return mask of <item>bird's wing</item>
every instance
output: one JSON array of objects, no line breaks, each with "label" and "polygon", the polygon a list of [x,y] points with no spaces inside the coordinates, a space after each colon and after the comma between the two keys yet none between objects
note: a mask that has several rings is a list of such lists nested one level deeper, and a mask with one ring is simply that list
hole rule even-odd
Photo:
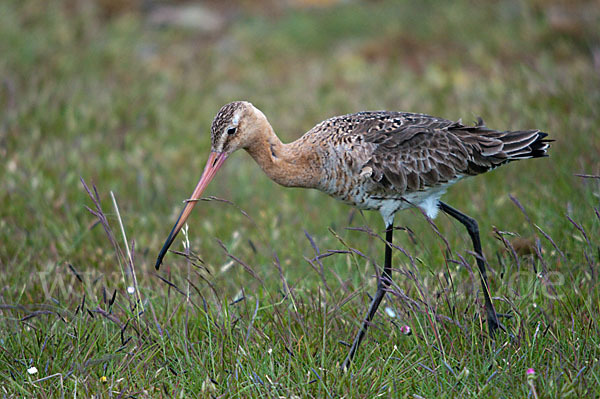
[{"label": "bird's wing", "polygon": [[447,135],[447,128],[456,124],[456,122],[423,114],[381,111],[368,111],[359,113],[339,116],[323,121],[306,134],[304,138],[336,147],[336,152],[351,153],[350,157],[341,157],[347,163],[351,163],[350,168],[363,175],[367,175],[377,183],[401,193],[408,191],[419,190],[449,181],[459,176],[466,167],[467,150],[455,137]]},{"label": "bird's wing", "polygon": [[401,193],[408,191],[416,191],[446,183],[468,173],[468,160],[470,151],[457,137],[451,134],[446,130],[416,126],[405,126],[401,129],[380,135],[375,139],[379,142],[365,167],[370,167],[372,171],[371,178],[385,186],[393,186],[395,190]]},{"label": "bird's wing", "polygon": [[481,119],[473,126],[464,126],[460,121],[456,122],[422,115],[409,114],[404,117],[404,123],[396,122],[385,129],[370,128],[363,131],[363,140],[377,144],[365,166],[372,169],[371,178],[383,185],[392,185],[397,192],[416,191],[439,185],[461,177],[483,173],[512,160],[541,156],[545,156],[548,140],[544,140],[546,134],[537,130],[515,131],[498,131],[487,128]]},{"label": "bird's wing", "polygon": [[513,131],[498,131],[487,128],[481,119],[474,126],[464,126],[461,121],[454,121],[422,114],[381,111],[369,111],[335,117],[324,121],[307,133],[306,139],[336,144],[341,150],[355,154],[351,159],[353,165],[361,175],[368,175],[379,184],[387,187],[392,186],[395,192],[417,191],[443,184],[464,176],[480,174],[512,160],[534,157],[546,156],[549,140],[545,140],[546,134],[537,130]]}]

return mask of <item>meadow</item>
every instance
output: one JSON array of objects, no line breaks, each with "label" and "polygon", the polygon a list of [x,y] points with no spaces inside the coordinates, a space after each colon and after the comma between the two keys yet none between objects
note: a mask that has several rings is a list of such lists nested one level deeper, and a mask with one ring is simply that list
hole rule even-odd
[{"label": "meadow", "polygon": [[[134,1],[120,2],[7,0],[0,2],[0,393],[1,397],[401,397],[416,398],[489,397],[572,398],[600,396],[600,283],[600,8],[595,3],[550,1],[371,1],[207,2],[221,22],[210,29],[152,23],[148,11]],[[495,307],[513,317],[503,320],[508,332],[489,337],[472,245],[462,225],[442,214],[431,225],[419,210],[410,209],[396,215],[394,282],[349,372],[339,369],[376,286],[375,271],[382,263],[384,226],[377,212],[360,212],[314,190],[281,188],[269,180],[246,153],[235,153],[224,165],[158,271],[153,268],[156,257],[185,200],[197,182],[210,149],[210,123],[221,105],[234,100],[249,100],[263,111],[283,141],[292,141],[321,120],[337,114],[383,109],[420,112],[471,123],[481,116],[489,127],[502,130],[539,128],[554,139],[549,158],[513,162],[487,174],[462,181],[449,190],[444,200],[479,221]]]}]

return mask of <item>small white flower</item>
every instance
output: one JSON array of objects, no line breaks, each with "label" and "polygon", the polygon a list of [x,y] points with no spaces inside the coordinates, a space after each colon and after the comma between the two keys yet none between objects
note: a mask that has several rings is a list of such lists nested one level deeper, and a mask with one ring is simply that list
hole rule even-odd
[{"label": "small white flower", "polygon": [[394,311],[391,307],[387,307],[386,306],[385,311],[390,318],[394,318],[396,317],[396,313]]},{"label": "small white flower", "polygon": [[136,289],[132,286],[128,286],[127,289],[128,294],[130,294],[130,295],[134,294],[135,290]]},{"label": "small white flower", "polygon": [[27,372],[31,375],[37,374],[38,373],[38,369],[34,366],[31,366],[33,367],[27,369]]}]

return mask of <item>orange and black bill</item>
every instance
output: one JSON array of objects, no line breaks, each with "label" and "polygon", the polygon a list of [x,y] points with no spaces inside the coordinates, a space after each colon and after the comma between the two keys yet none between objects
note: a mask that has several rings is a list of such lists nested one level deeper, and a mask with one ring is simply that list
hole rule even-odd
[{"label": "orange and black bill", "polygon": [[171,231],[164,244],[157,258],[155,268],[158,270],[165,255],[180,230],[185,223],[195,205],[208,185],[212,180],[225,161],[227,157],[226,153],[211,152],[202,175],[194,191],[191,196],[187,201],[183,209]]}]

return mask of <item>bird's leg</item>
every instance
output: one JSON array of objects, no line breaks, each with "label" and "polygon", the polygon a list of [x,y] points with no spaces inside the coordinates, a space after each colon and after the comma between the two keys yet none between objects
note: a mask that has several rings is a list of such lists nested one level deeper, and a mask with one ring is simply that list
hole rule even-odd
[{"label": "bird's leg", "polygon": [[493,336],[498,327],[505,329],[498,320],[498,316],[491,300],[484,259],[480,240],[478,224],[477,224],[476,220],[448,205],[443,202],[439,201],[439,208],[445,213],[457,220],[465,226],[471,238],[476,256],[477,263],[480,273],[480,277],[484,295],[485,309],[486,309],[488,326],[490,333]]},{"label": "bird's leg", "polygon": [[362,326],[355,338],[348,354],[342,365],[342,370],[346,372],[359,346],[366,334],[368,328],[391,282],[392,270],[391,266],[392,254],[392,248],[391,246],[393,234],[393,224],[391,224],[386,227],[386,242],[384,268],[378,282],[377,290],[370,305]]}]

